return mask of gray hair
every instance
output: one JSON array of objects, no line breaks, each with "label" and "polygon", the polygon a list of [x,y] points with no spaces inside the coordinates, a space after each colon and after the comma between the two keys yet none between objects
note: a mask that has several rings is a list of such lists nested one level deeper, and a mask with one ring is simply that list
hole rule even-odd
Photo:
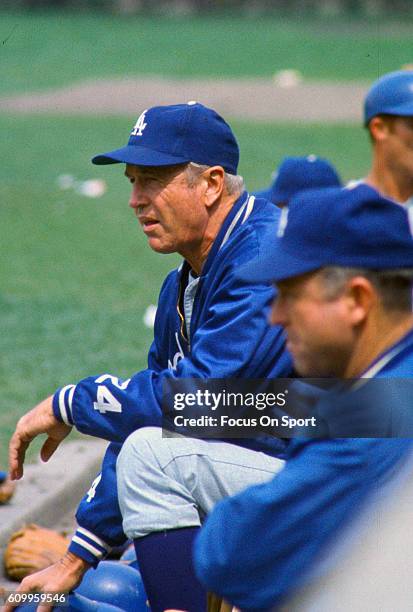
[{"label": "gray hair", "polygon": [[[244,184],[244,180],[242,176],[238,175],[233,175],[225,172],[224,184],[228,195],[233,195],[242,192],[245,188]],[[186,168],[188,183],[191,187],[195,183],[198,177],[206,170],[211,166],[201,165],[194,162],[190,162]]]},{"label": "gray hair", "polygon": [[363,276],[372,283],[380,297],[383,306],[386,310],[407,311],[412,311],[413,268],[384,269],[380,270],[360,268],[330,266],[322,269],[323,280],[327,294],[327,299],[334,299],[343,291],[346,284],[350,279],[356,276]]}]

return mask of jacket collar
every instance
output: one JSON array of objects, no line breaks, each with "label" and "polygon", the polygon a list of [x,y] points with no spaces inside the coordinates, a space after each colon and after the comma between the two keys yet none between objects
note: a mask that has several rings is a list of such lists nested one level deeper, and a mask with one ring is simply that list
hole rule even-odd
[{"label": "jacket collar", "polygon": [[245,190],[234,203],[229,213],[225,219],[211,248],[202,270],[202,276],[207,274],[217,253],[224,245],[238,226],[243,224],[246,220],[247,216],[251,213],[254,202],[254,197],[249,195]]},{"label": "jacket collar", "polygon": [[406,348],[413,344],[413,329],[411,329],[395,344],[379,355],[362,374],[360,378],[373,378],[382,370],[398,355]]}]

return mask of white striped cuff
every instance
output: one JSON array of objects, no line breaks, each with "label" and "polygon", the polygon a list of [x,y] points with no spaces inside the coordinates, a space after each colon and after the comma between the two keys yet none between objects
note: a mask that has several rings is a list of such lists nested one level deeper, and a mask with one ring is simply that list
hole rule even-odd
[{"label": "white striped cuff", "polygon": [[74,385],[67,385],[60,390],[59,395],[59,399],[58,403],[60,415],[62,420],[66,425],[73,426],[74,424],[72,411],[72,407],[73,397],[76,386]]},{"label": "white striped cuff", "polygon": [[91,532],[81,527],[78,527],[75,534],[72,538],[72,542],[74,542],[80,546],[85,549],[90,553],[98,560],[100,560],[104,557],[111,551],[112,547],[105,542],[97,536]]}]

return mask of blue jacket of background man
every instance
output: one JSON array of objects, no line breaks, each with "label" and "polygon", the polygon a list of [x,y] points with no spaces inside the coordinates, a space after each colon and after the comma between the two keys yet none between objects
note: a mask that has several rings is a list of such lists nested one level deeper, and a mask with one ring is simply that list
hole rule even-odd
[{"label": "blue jacket of background man", "polygon": [[[302,586],[317,567],[318,559],[325,555],[341,533],[357,516],[373,495],[398,473],[413,450],[413,440],[406,438],[354,438],[322,440],[295,439],[289,445],[285,467],[272,481],[249,489],[233,497],[221,501],[208,517],[197,539],[195,550],[196,574],[208,589],[221,595],[245,612],[266,612],[278,608],[293,589]],[[413,330],[399,342],[378,358],[362,376],[367,377],[404,379],[413,377]],[[405,400],[411,403],[411,396]]]},{"label": "blue jacket of background man", "polygon": [[[58,390],[54,396],[53,407],[56,418],[74,426],[83,433],[111,441],[103,466],[102,476],[98,477],[81,503],[77,513],[79,527],[70,546],[70,551],[94,564],[105,555],[111,547],[124,541],[119,508],[117,503],[115,462],[122,443],[130,433],[143,426],[161,426],[161,406],[163,383],[167,378],[255,378],[286,377],[291,371],[291,360],[285,349],[285,339],[281,328],[268,325],[267,318],[274,291],[267,285],[254,285],[238,279],[236,273],[239,267],[258,256],[263,247],[266,232],[276,234],[280,212],[271,203],[262,199],[255,199],[244,192],[236,202],[226,219],[209,253],[200,277],[193,306],[189,337],[177,306],[182,285],[181,278],[189,271],[186,263],[168,275],[161,290],[155,323],[154,338],[148,357],[148,368],[123,381],[109,374],[89,377],[74,385],[69,385]],[[283,458],[285,444],[282,440],[267,437],[260,440],[237,439],[233,442]]]}]

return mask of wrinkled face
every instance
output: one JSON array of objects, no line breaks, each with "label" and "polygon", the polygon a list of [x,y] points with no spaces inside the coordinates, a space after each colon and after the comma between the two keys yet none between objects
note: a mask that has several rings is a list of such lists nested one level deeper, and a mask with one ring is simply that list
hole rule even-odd
[{"label": "wrinkled face", "polygon": [[132,189],[129,204],[134,211],[148,239],[148,243],[153,250],[162,253],[179,253],[184,257],[200,248],[208,219],[207,212],[203,204],[201,180],[197,180],[189,185],[184,165],[161,167],[149,167],[137,166],[127,164],[125,174],[132,184]]},{"label": "wrinkled face", "polygon": [[389,130],[387,134],[385,149],[386,160],[388,165],[393,168],[399,173],[401,172],[413,181],[413,117],[393,117],[388,119]]},{"label": "wrinkled face", "polygon": [[333,298],[328,295],[320,272],[315,272],[290,279],[277,283],[278,294],[273,303],[271,317],[271,323],[283,325],[287,334],[287,348],[292,355],[295,368],[300,375],[308,377],[342,377],[344,373],[352,351],[353,343],[353,329],[346,305],[346,295],[342,294]]}]

